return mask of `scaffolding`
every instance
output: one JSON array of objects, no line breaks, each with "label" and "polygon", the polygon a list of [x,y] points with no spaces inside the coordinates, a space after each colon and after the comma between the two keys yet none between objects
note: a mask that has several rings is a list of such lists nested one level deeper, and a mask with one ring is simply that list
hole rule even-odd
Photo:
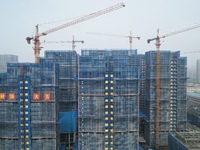
[{"label": "scaffolding", "polygon": [[[59,51],[53,50],[47,50],[49,51],[45,51],[45,55],[44,58],[41,58],[40,63],[51,62],[57,64],[58,64],[59,68],[58,81],[58,90],[59,96],[58,94],[59,100],[59,110],[61,116],[61,113],[69,114],[77,110],[77,99],[78,101],[77,84],[78,80],[77,79],[77,67],[78,69],[77,58],[78,56],[76,51],[72,50]],[[72,131],[73,130],[67,130],[72,126],[69,122],[65,127],[64,131],[60,130],[60,141],[63,146],[66,150],[70,150],[73,149],[75,141],[77,138],[77,133],[76,129]],[[77,118],[76,116],[72,118],[76,121],[71,121],[76,123],[73,124],[75,127],[77,122]],[[68,118],[64,117],[64,121],[65,121],[71,116],[69,115],[66,117]],[[63,132],[66,131],[68,132]]]},{"label": "scaffolding", "polygon": [[59,74],[58,78],[59,92],[59,98],[60,112],[65,112],[76,111],[77,109],[77,85],[77,55],[76,51],[72,50],[65,51],[47,50],[49,51],[45,51],[45,55],[43,59],[42,57],[40,61],[41,63],[50,62],[55,63],[59,65]]},{"label": "scaffolding", "polygon": [[[0,149],[19,149],[18,129],[18,104],[17,100],[10,97],[10,94],[12,94],[12,96],[16,97],[17,93],[17,89],[16,91],[14,87],[9,87],[5,81],[7,81],[6,77],[8,76],[6,74],[2,74],[1,78],[0,76],[2,82],[0,82],[0,123]],[[9,91],[11,92],[8,92]]]},{"label": "scaffolding", "polygon": [[82,50],[82,56],[79,57],[78,80],[79,78],[78,91],[78,111],[78,137],[79,135],[78,148],[81,150],[85,149],[96,150],[102,150],[123,149],[127,150],[138,149],[139,128],[138,124],[139,120],[139,104],[138,100],[139,94],[139,74],[138,65],[135,64],[134,57],[137,58],[136,51],[122,50]]}]

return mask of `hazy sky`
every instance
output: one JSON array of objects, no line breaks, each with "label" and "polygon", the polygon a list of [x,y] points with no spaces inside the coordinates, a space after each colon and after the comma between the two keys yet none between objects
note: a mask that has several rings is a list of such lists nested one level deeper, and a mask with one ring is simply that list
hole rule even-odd
[{"label": "hazy sky", "polygon": [[[80,52],[80,49],[129,49],[129,45],[128,38],[107,36],[102,36],[87,34],[87,32],[93,32],[113,34],[126,35],[131,31],[133,36],[140,36],[141,40],[133,39],[133,48],[138,49],[138,53],[142,54],[146,51],[155,49],[154,42],[147,44],[146,40],[155,37],[157,28],[160,28],[160,33],[161,35],[192,26],[196,24],[200,24],[200,0],[120,0],[17,0],[0,0],[0,41],[0,54],[14,54],[19,56],[19,62],[34,62],[34,58],[32,45],[28,45],[25,39],[28,36],[34,35],[35,25],[40,23],[39,30],[43,32],[46,30],[71,21],[76,18],[108,7],[124,1],[126,7],[120,9],[104,15],[89,20],[53,33],[41,38],[41,41],[71,41],[74,34],[76,40],[84,40],[85,44],[77,43],[76,51]],[[180,50],[182,56],[187,56],[189,66],[196,65],[196,59],[200,58],[200,53],[184,53],[191,51],[200,51],[200,28],[185,32],[162,39],[161,49],[175,51]],[[66,44],[42,44],[41,56],[44,56],[44,50],[56,50],[71,49],[71,43]]]}]

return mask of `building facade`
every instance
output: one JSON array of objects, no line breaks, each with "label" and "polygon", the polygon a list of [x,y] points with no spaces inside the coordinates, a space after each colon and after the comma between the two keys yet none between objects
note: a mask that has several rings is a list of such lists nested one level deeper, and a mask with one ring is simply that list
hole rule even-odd
[{"label": "building facade", "polygon": [[0,84],[0,124],[1,128],[0,133],[0,149],[15,149],[26,150],[36,149],[47,150],[45,149],[54,150],[58,150],[60,142],[58,132],[59,134],[59,127],[57,123],[58,117],[58,99],[57,81],[58,65],[51,63],[40,64],[22,63],[17,63],[13,64],[8,64],[7,69],[6,82]]},{"label": "building facade", "polygon": [[[8,71],[0,74],[0,116],[1,132],[0,136],[2,148],[0,149],[8,149],[11,145],[10,149],[36,149],[36,147],[40,147],[44,149],[58,150],[60,146],[65,149],[70,150],[74,148],[76,138],[77,128],[77,53],[74,51],[45,51],[45,57],[39,59],[41,59],[39,64],[25,63],[10,63],[7,65]],[[10,92],[13,96],[13,101],[9,99]],[[7,142],[8,137],[14,139],[14,141],[8,140]],[[11,136],[6,137],[9,133]],[[25,131],[29,134],[27,136]],[[23,95],[24,92],[27,95]],[[14,113],[16,117],[13,117]],[[28,109],[25,108],[27,105]],[[12,130],[13,134],[11,134]]]}]

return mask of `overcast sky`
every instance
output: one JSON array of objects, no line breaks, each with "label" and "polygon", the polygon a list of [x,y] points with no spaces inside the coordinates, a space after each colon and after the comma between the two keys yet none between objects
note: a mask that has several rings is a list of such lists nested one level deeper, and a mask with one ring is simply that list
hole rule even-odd
[{"label": "overcast sky", "polygon": [[[19,55],[19,62],[34,62],[34,58],[32,45],[28,45],[25,39],[28,36],[34,35],[35,25],[39,23],[39,30],[42,32],[57,26],[68,22],[79,17],[108,7],[123,2],[126,6],[120,9],[78,24],[50,34],[39,39],[42,41],[71,41],[74,34],[76,40],[84,40],[85,44],[77,43],[76,50],[80,53],[80,49],[129,49],[129,43],[128,38],[107,36],[102,36],[87,34],[87,32],[94,32],[111,34],[126,35],[131,31],[133,36],[140,36],[141,40],[133,39],[133,48],[138,49],[138,53],[144,54],[145,50],[146,51],[155,49],[154,41],[148,45],[146,40],[155,37],[157,28],[160,28],[160,35],[162,35],[198,24],[200,24],[200,0],[17,0],[1,0],[0,3],[0,54],[10,54]],[[191,51],[200,51],[200,28],[198,28],[193,30],[170,36],[162,39],[161,50],[181,51],[181,56],[187,56],[189,66],[196,66],[196,60],[200,58],[200,53],[185,53]],[[59,44],[42,44],[41,56],[44,56],[44,50],[58,50],[71,49],[71,43],[63,44]]]}]

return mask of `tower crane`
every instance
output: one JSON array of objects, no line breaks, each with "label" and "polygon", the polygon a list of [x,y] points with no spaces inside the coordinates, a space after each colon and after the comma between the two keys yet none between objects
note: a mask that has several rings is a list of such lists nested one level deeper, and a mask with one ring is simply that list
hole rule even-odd
[{"label": "tower crane", "polygon": [[74,44],[78,42],[80,43],[84,43],[84,41],[82,40],[74,40],[74,34],[72,37],[72,41],[44,41],[44,43],[72,43],[72,50],[75,50],[76,45]]},{"label": "tower crane", "polygon": [[117,4],[104,9],[93,13],[91,13],[80,18],[64,24],[48,30],[44,32],[39,33],[38,25],[36,25],[36,27],[35,36],[31,37],[27,37],[26,39],[29,45],[31,42],[32,39],[34,44],[33,50],[34,48],[35,62],[35,63],[39,63],[40,51],[41,50],[40,43],[40,37],[43,36],[44,36],[53,32],[66,28],[71,26],[88,20],[102,15],[113,11],[121,8],[125,7],[125,5],[122,1],[122,3]]},{"label": "tower crane", "polygon": [[129,38],[130,50],[132,50],[132,44],[133,38],[135,38],[139,40],[140,38],[141,37],[136,37],[132,36],[132,32],[130,30],[130,35],[127,36],[123,35],[110,34],[104,33],[94,33],[88,32],[88,34],[101,35],[111,36],[122,37]]},{"label": "tower crane", "polygon": [[159,126],[160,110],[160,48],[161,44],[160,39],[163,38],[173,35],[177,34],[191,30],[195,29],[200,27],[200,25],[198,24],[187,28],[185,28],[177,31],[171,32],[171,33],[160,36],[159,33],[159,28],[157,31],[157,36],[151,39],[149,39],[148,38],[147,43],[151,43],[150,42],[155,40],[156,41],[155,46],[156,44],[156,119],[155,134],[156,146],[158,149],[159,145]]}]

